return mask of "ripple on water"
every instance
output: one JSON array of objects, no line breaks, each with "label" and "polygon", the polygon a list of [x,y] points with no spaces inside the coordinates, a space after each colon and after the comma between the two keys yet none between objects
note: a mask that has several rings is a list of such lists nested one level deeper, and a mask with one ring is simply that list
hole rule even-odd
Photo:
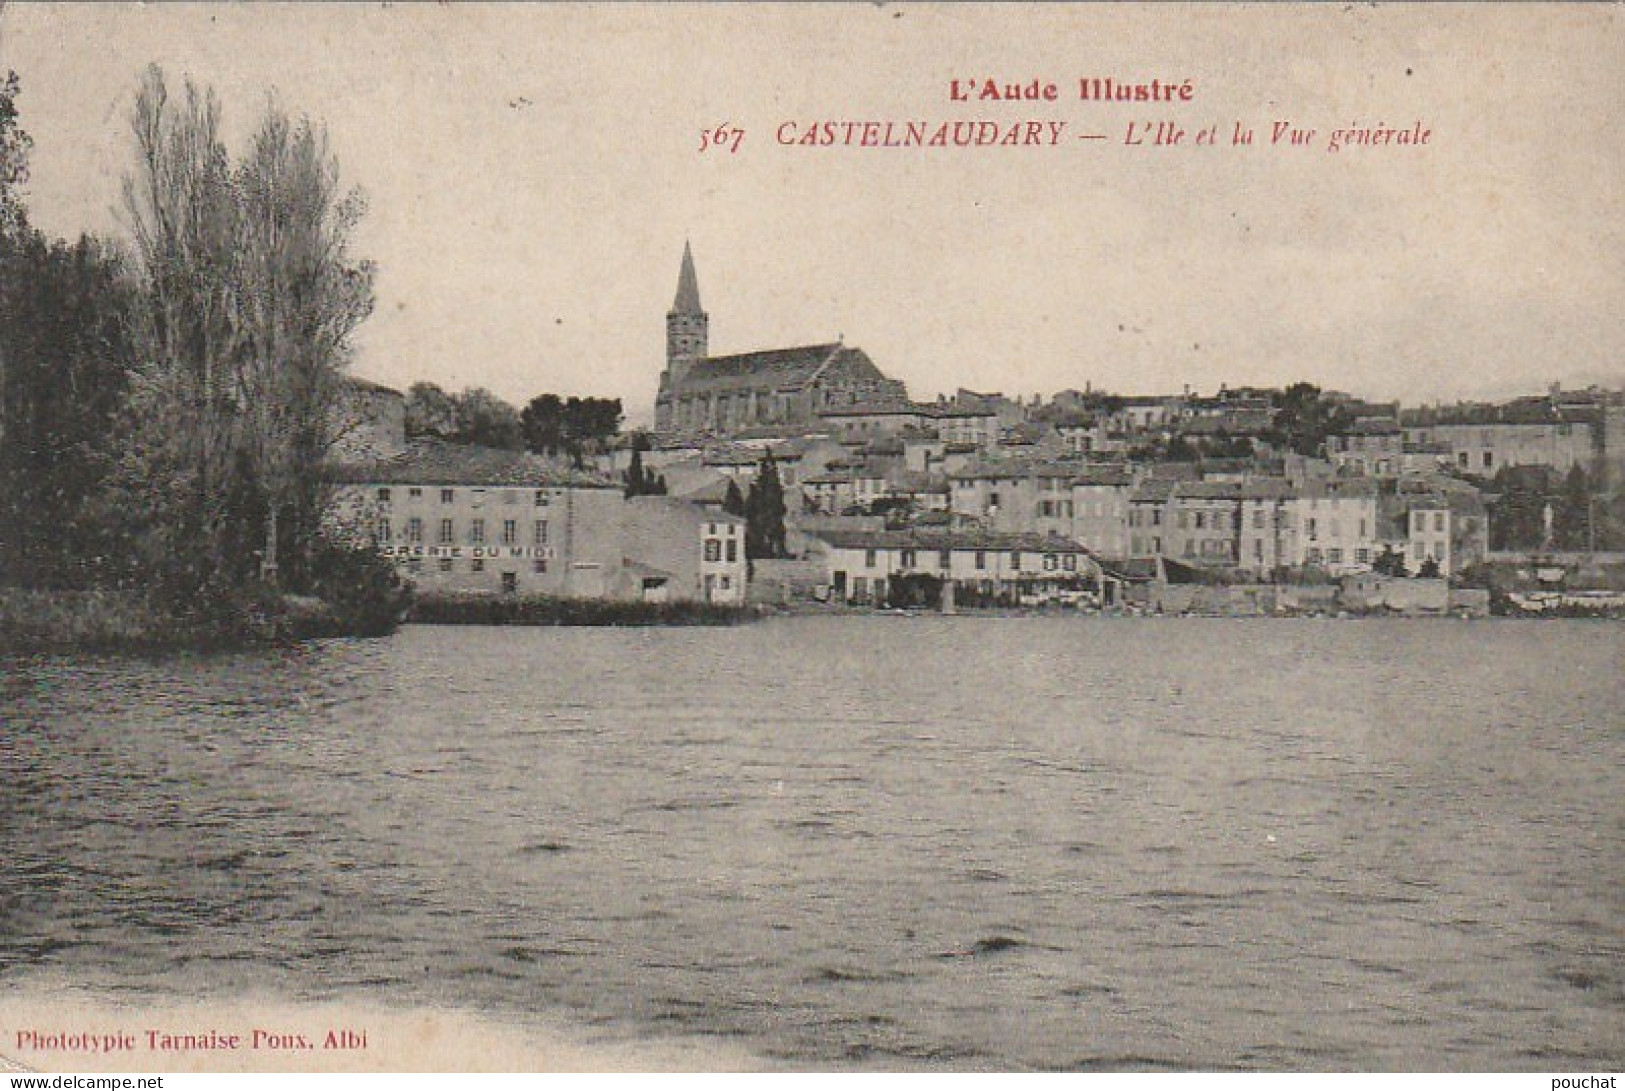
[{"label": "ripple on water", "polygon": [[0,662],[0,962],[7,980],[59,968],[134,996],[267,985],[297,996],[384,995],[522,1016],[543,1002],[615,1033],[722,1035],[786,1067],[1061,1069],[1625,1068],[1623,900],[1610,862],[1625,858],[1624,626],[1249,622],[841,618],[776,620],[737,629],[638,632],[411,627],[388,641],[322,643],[290,653],[140,660],[38,657]]}]

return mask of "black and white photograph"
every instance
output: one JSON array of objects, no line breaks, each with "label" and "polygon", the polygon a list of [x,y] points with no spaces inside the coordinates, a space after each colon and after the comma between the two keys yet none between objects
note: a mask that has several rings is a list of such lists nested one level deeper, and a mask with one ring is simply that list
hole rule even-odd
[{"label": "black and white photograph", "polygon": [[1625,1063],[1625,16],[1620,4],[85,4],[0,2],[0,1074],[506,1072],[1545,1074],[1554,1088],[1613,1088]]}]

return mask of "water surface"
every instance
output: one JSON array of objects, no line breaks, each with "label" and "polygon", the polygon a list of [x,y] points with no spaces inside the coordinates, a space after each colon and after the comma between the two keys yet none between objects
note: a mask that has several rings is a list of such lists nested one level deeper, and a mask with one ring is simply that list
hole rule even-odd
[{"label": "water surface", "polygon": [[1625,629],[1609,623],[1026,618],[791,618],[732,629],[409,628],[387,641],[321,643],[282,653],[162,659],[0,658],[0,994],[67,980],[118,998],[240,997],[457,1008],[505,1021],[564,1016],[613,1039],[709,1036],[776,1067],[1023,1069],[1110,1067],[1621,1069],[1625,1055]]}]

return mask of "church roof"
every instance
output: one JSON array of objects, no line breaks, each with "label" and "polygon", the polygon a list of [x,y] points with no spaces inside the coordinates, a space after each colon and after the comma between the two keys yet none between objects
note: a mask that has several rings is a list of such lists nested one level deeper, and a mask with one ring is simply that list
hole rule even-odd
[{"label": "church roof", "polygon": [[855,371],[865,378],[883,378],[878,369],[861,349],[851,348],[837,342],[833,343],[702,358],[693,364],[681,382],[682,388],[716,390],[760,388],[770,385],[774,389],[799,389],[828,370],[835,370],[849,374]]},{"label": "church roof", "polygon": [[695,268],[690,245],[686,241],[681,265],[678,285],[672,309],[672,314],[689,315],[702,315],[703,311],[700,299]]}]

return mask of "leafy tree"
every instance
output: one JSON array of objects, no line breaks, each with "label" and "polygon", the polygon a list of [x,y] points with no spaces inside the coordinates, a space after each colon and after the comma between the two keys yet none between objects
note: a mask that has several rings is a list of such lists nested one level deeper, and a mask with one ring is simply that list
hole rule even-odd
[{"label": "leafy tree", "polygon": [[534,453],[551,455],[566,454],[579,466],[587,453],[601,452],[619,431],[623,413],[620,399],[585,398],[573,397],[564,400],[551,393],[537,396],[526,406],[522,416],[525,446]]},{"label": "leafy tree", "polygon": [[140,559],[154,583],[175,605],[217,600],[224,588],[240,584],[228,505],[249,463],[237,453],[241,442],[243,331],[237,320],[237,210],[229,157],[219,134],[219,106],[214,96],[187,83],[182,101],[172,102],[160,72],[152,67],[144,77],[132,115],[137,157],[136,170],[125,179],[125,203],[134,237],[136,298],[131,315],[136,364],[121,442],[127,454],[118,471],[121,500],[135,518]]},{"label": "leafy tree", "polygon": [[1440,565],[1434,557],[1430,556],[1424,559],[1419,567],[1417,574],[1418,578],[1437,578],[1440,574]]},{"label": "leafy tree", "polygon": [[1556,548],[1563,550],[1584,550],[1590,547],[1594,534],[1593,522],[1595,511],[1593,492],[1589,478],[1582,466],[1576,463],[1565,477],[1559,493],[1553,500],[1553,530]]},{"label": "leafy tree", "polygon": [[1373,563],[1373,571],[1380,575],[1395,577],[1402,577],[1406,575],[1406,567],[1403,554],[1390,544],[1385,544],[1382,552]]},{"label": "leafy tree", "polygon": [[786,530],[784,521],[786,513],[783,489],[773,457],[769,452],[762,460],[745,501],[746,535],[746,556],[750,559],[776,558],[786,555]]},{"label": "leafy tree", "polygon": [[736,480],[729,478],[722,506],[723,512],[742,518],[746,515],[746,500],[740,489]]},{"label": "leafy tree", "polygon": [[510,450],[522,450],[525,446],[523,430],[518,412],[508,403],[485,388],[468,388],[456,399],[458,427],[454,437],[458,442]]},{"label": "leafy tree", "polygon": [[565,449],[565,421],[563,400],[556,394],[546,393],[533,398],[524,408],[521,414],[521,423],[526,448],[536,454],[556,455]]},{"label": "leafy tree", "polygon": [[102,243],[82,237],[77,244],[49,243],[39,233],[26,229],[0,245],[0,282],[10,287],[0,295],[0,344],[5,346],[6,382],[0,398],[0,565],[6,579],[36,585],[81,584],[116,580],[125,550],[115,539],[114,529],[122,523],[97,502],[114,455],[113,425],[126,391],[131,354],[122,315],[126,301],[118,256]]},{"label": "leafy tree", "polygon": [[571,397],[565,402],[566,437],[572,457],[579,461],[583,454],[601,451],[608,442],[618,434],[623,415],[622,405],[619,399],[608,399],[592,397],[582,398]]},{"label": "leafy tree", "polygon": [[1331,433],[1346,427],[1352,422],[1348,413],[1344,408],[1325,398],[1320,388],[1307,382],[1299,382],[1271,395],[1277,415],[1267,436],[1275,445],[1289,448],[1301,455],[1313,457],[1323,453],[1326,437]]},{"label": "leafy tree", "polygon": [[1490,508],[1490,548],[1496,550],[1530,550],[1540,548],[1544,542],[1544,512],[1552,487],[1550,468],[1542,466],[1504,467],[1496,473],[1489,487],[1495,497]]},{"label": "leafy tree", "polygon": [[28,155],[33,140],[20,126],[16,101],[20,91],[20,81],[15,71],[8,71],[4,79],[0,81],[0,237],[12,237],[22,232],[28,222],[19,189],[29,180]]},{"label": "leafy tree", "polygon": [[351,359],[350,335],[373,310],[373,266],[349,258],[349,240],[366,206],[358,190],[343,191],[324,131],[305,118],[294,123],[275,101],[269,101],[247,156],[236,169],[239,319],[243,343],[239,403],[246,411],[245,445],[256,481],[267,494],[263,573],[275,578],[283,520],[295,547],[290,557],[299,585],[318,536],[324,501],[321,470],[336,439],[342,376]]},{"label": "leafy tree", "polygon": [[458,404],[455,397],[434,383],[421,381],[415,383],[409,388],[406,400],[406,434],[408,438],[432,438],[444,440],[455,440],[458,430]]}]

